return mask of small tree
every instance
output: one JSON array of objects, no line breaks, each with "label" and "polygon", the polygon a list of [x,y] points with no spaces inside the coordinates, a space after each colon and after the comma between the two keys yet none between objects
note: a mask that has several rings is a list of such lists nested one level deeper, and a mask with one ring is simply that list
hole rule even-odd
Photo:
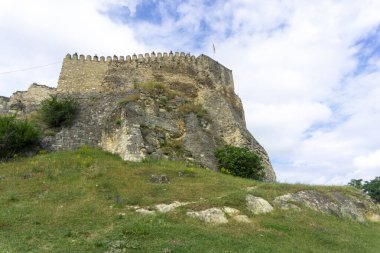
[{"label": "small tree", "polygon": [[364,180],[361,179],[353,179],[347,184],[353,187],[358,189],[362,189],[363,185],[362,181]]},{"label": "small tree", "polygon": [[235,146],[227,145],[222,148],[216,150],[216,157],[219,163],[219,168],[222,172],[236,176],[258,180],[262,180],[264,176],[264,167],[262,166],[261,159],[258,155],[252,152],[247,148],[233,147]]},{"label": "small tree", "polygon": [[0,159],[5,160],[10,158],[16,154],[26,151],[35,147],[39,144],[40,131],[34,126],[30,123],[25,120],[19,120],[14,116],[0,116]]},{"label": "small tree", "polygon": [[71,126],[75,118],[79,106],[78,102],[71,98],[66,98],[58,99],[57,96],[51,96],[50,99],[43,100],[40,112],[41,112],[42,120],[50,127],[60,127],[65,126],[63,127]]},{"label": "small tree", "polygon": [[362,181],[364,180],[360,179],[353,179],[347,184],[351,186],[362,190],[370,196],[375,202],[379,202],[380,204],[380,177],[376,177],[376,178],[370,181],[365,181],[363,184]]},{"label": "small tree", "polygon": [[366,181],[363,186],[363,190],[375,201],[380,203],[380,177],[376,177],[376,178],[370,181]]}]

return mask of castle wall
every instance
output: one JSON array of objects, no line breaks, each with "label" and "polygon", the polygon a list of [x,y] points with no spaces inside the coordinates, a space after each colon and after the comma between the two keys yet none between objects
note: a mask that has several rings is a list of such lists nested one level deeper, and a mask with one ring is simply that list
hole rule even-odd
[{"label": "castle wall", "polygon": [[100,88],[103,81],[106,73],[108,69],[109,62],[93,60],[91,58],[85,59],[83,55],[78,59],[77,55],[71,56],[72,55],[67,55],[64,60],[63,63],[58,84],[57,91],[59,93],[65,92],[66,93],[85,92],[96,91],[100,91]]},{"label": "castle wall", "polygon": [[207,56],[203,55],[196,57],[189,54],[181,53],[164,53],[127,56],[101,57],[96,56],[72,55],[68,54],[64,60],[59,80],[57,90],[60,93],[110,92],[128,90],[132,89],[134,84],[143,82],[156,81],[182,82],[195,84],[199,83],[234,88],[232,75],[232,71]]}]

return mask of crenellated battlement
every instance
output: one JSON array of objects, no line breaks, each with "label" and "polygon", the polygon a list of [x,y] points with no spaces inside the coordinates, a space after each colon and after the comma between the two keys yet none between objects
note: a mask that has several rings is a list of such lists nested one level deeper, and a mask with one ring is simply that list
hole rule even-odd
[{"label": "crenellated battlement", "polygon": [[110,62],[133,62],[133,61],[137,62],[168,61],[179,61],[192,62],[196,62],[197,57],[189,53],[185,54],[184,52],[174,52],[166,53],[168,52],[163,53],[159,52],[157,53],[153,52],[150,54],[148,53],[135,55],[137,54],[122,56],[99,56],[95,55],[95,56],[88,55],[86,56],[82,54],[80,56],[76,53],[72,54],[74,55],[68,54],[66,55],[65,60],[71,60],[90,61],[103,63]]},{"label": "crenellated battlement", "polygon": [[194,85],[204,85],[210,87],[225,86],[233,88],[233,84],[232,71],[217,62],[208,56],[202,54],[197,57],[188,53],[180,52],[159,53],[151,52],[153,53],[137,54],[122,56],[93,56],[74,53],[73,55],[67,54],[64,60],[58,84],[57,91],[63,93],[108,92],[119,92],[132,89],[136,83],[147,82],[180,83],[184,83]]}]

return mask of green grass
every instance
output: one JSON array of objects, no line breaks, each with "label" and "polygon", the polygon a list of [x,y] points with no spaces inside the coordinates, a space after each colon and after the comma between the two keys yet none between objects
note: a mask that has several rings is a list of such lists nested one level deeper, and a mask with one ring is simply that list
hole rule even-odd
[{"label": "green grass", "polygon": [[[169,161],[148,161],[140,163],[124,162],[118,157],[96,149],[82,148],[76,151],[61,152],[39,155],[32,158],[20,158],[14,161],[0,164],[0,175],[6,179],[0,179],[0,252],[106,252],[117,240],[127,252],[374,252],[380,252],[379,236],[380,232],[380,225],[370,222],[363,224],[310,211],[275,211],[271,214],[252,216],[245,208],[244,200],[247,187],[257,186],[251,192],[270,201],[280,195],[307,189],[315,189],[325,192],[337,191],[347,194],[358,194],[355,190],[349,187],[333,187],[264,183],[234,177],[194,167],[189,167],[184,163]],[[186,216],[187,209],[197,210],[224,205],[237,208],[253,220],[252,224],[242,224],[231,221],[223,225],[209,225]],[[176,201],[191,201],[195,203],[170,213],[151,216],[143,216],[128,209],[127,205],[152,206],[159,203],[169,203]],[[170,184],[150,184],[150,174],[161,174],[166,173],[170,179]],[[178,172],[184,172],[184,176],[179,177]]]}]

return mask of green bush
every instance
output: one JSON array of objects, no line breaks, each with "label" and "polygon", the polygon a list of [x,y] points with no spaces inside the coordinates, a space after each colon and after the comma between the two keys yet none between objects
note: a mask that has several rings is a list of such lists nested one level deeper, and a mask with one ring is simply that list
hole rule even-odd
[{"label": "green bush", "polygon": [[58,99],[57,96],[51,96],[51,98],[47,99],[42,102],[42,105],[40,110],[43,121],[50,127],[66,127],[71,126],[75,118],[78,108],[79,104],[72,98],[66,98]]},{"label": "green bush", "polygon": [[379,203],[380,203],[380,177],[376,177],[376,178],[370,181],[366,181],[363,185],[363,190],[375,201]]},{"label": "green bush", "polygon": [[14,117],[16,116],[0,116],[0,160],[5,160],[10,158],[16,154],[26,151],[35,147],[39,144],[40,131],[30,123],[25,120],[19,120]]},{"label": "green bush", "polygon": [[219,163],[219,168],[223,173],[230,174],[236,176],[258,180],[263,180],[264,174],[264,168],[261,163],[261,158],[256,154],[252,152],[247,148],[243,148],[227,145],[222,148],[216,150],[216,157]]},{"label": "green bush", "polygon": [[365,181],[363,184],[362,181],[364,180],[360,179],[352,179],[348,184],[353,187],[363,190],[366,193],[376,202],[380,203],[380,177],[376,177],[376,178],[370,181]]}]

